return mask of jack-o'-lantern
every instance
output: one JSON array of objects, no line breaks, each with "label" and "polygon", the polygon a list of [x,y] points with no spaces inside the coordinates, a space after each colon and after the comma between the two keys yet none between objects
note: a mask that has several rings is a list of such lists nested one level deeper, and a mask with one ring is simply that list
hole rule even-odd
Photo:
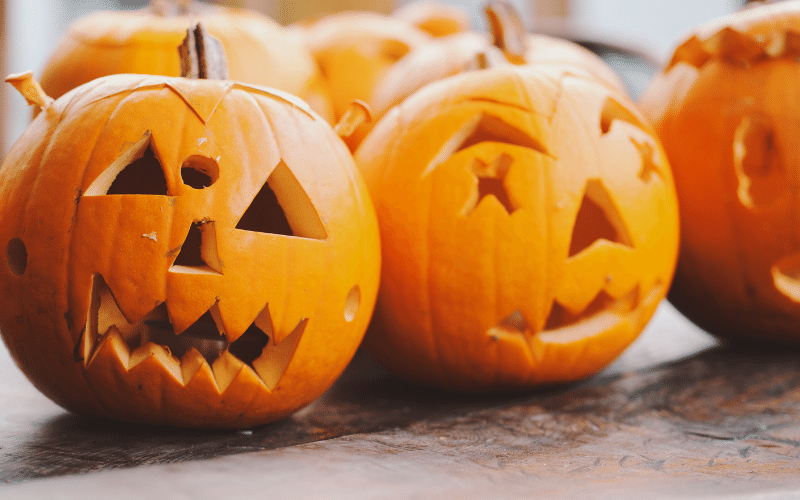
[{"label": "jack-o'-lantern", "polygon": [[301,28],[307,45],[321,69],[331,93],[335,120],[339,120],[352,101],[360,100],[369,104],[375,84],[388,69],[409,52],[428,43],[431,39],[426,33],[401,20],[374,12],[348,11],[327,16]]},{"label": "jack-o'-lantern", "polygon": [[505,65],[449,77],[426,86],[392,109],[375,127],[354,155],[373,198],[380,223],[383,265],[376,315],[364,341],[372,354],[394,373],[417,383],[465,391],[528,387],[578,379],[602,369],[636,338],[667,291],[675,265],[678,243],[677,203],[668,163],[651,129],[626,97],[588,75],[574,73],[571,67]]},{"label": "jack-o'-lantern", "polygon": [[329,92],[320,71],[309,52],[300,41],[271,19],[257,12],[211,5],[194,0],[152,0],[148,7],[131,11],[102,11],[85,16],[72,23],[54,51],[43,72],[41,84],[45,92],[56,98],[81,84],[106,75],[126,73],[179,76],[179,62],[176,50],[191,22],[202,22],[211,34],[222,42],[227,56],[230,76],[234,80],[273,87],[301,97],[318,113],[330,122],[333,118]]},{"label": "jack-o'-lantern", "polygon": [[681,207],[681,251],[674,284],[669,297],[678,309],[699,325],[716,335],[800,341],[800,226],[796,218],[800,192],[800,150],[795,146],[800,132],[800,104],[795,83],[800,77],[800,44],[800,1],[789,1],[749,8],[698,28],[676,50],[669,64],[652,82],[641,99],[641,107],[652,120],[674,168],[676,186]]},{"label": "jack-o'-lantern", "polygon": [[418,28],[435,37],[440,37],[467,31],[471,25],[470,14],[460,5],[448,4],[434,0],[417,0],[405,4],[393,12],[392,16],[402,20]]},{"label": "jack-o'-lantern", "polygon": [[0,330],[16,362],[39,389],[57,403],[76,412],[142,422],[197,427],[248,427],[277,419],[312,401],[333,383],[354,354],[368,324],[377,290],[380,257],[376,215],[349,151],[328,125],[300,100],[276,90],[229,81],[138,75],[113,75],[82,86],[46,106],[9,153],[0,171],[0,245],[5,249],[0,274]]}]

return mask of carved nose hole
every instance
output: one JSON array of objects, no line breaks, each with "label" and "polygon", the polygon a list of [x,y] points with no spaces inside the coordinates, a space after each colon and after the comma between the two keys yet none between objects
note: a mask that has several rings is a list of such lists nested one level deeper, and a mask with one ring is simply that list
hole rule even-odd
[{"label": "carved nose hole", "polygon": [[182,245],[170,271],[175,272],[193,272],[222,274],[222,264],[217,253],[216,230],[214,221],[197,221],[192,224]]},{"label": "carved nose hole", "polygon": [[753,209],[759,206],[767,205],[778,199],[785,192],[787,183],[782,166],[780,151],[777,147],[774,130],[771,121],[766,115],[755,114],[743,118],[735,131],[733,147],[735,171],[739,182],[737,194],[741,203],[748,208]]},{"label": "carved nose hole", "polygon": [[569,257],[576,255],[590,246],[596,241],[601,239],[628,246],[633,246],[626,227],[608,192],[599,180],[593,179],[587,183],[586,190],[574,224],[569,253]]},{"label": "carved nose hole", "polygon": [[25,273],[27,266],[28,255],[26,247],[23,241],[18,238],[12,238],[7,245],[6,254],[7,264],[13,275],[20,276]]},{"label": "carved nose hole", "polygon": [[180,173],[183,183],[195,189],[203,189],[208,187],[215,183],[219,177],[219,168],[217,163],[213,159],[198,155],[194,155],[187,158],[182,164]]}]

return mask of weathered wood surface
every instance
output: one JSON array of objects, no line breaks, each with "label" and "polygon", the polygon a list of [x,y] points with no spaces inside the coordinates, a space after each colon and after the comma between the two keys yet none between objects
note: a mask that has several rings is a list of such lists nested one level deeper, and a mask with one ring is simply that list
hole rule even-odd
[{"label": "weathered wood surface", "polygon": [[0,497],[88,497],[141,498],[150,495],[252,498],[268,493],[277,498],[534,498],[800,498],[800,350],[736,345],[720,346],[667,307],[662,307],[649,329],[613,367],[593,379],[572,386],[519,394],[471,397],[421,389],[396,380],[365,357],[359,355],[340,381],[318,401],[285,421],[243,432],[201,432],[112,423],[67,414],[38,394],[12,365],[5,351],[0,358],[0,469]]}]

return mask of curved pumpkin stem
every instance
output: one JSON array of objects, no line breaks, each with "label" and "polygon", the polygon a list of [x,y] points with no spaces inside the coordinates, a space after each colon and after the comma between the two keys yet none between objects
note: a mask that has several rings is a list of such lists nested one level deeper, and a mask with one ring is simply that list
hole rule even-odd
[{"label": "curved pumpkin stem", "polygon": [[334,127],[334,131],[342,138],[350,137],[360,125],[373,121],[370,109],[368,105],[362,101],[358,100],[354,100],[349,106],[341,118]]},{"label": "curved pumpkin stem", "polygon": [[44,92],[37,80],[33,78],[33,71],[27,71],[29,72],[7,75],[5,81],[15,87],[26,100],[29,105],[34,105],[40,110],[45,110],[52,104],[54,100]]},{"label": "curved pumpkin stem", "polygon": [[150,7],[154,14],[158,16],[164,17],[176,15],[186,15],[194,12],[195,2],[194,0],[151,0]]},{"label": "curved pumpkin stem", "polygon": [[510,2],[502,0],[488,2],[484,9],[488,20],[493,39],[493,45],[502,50],[508,60],[515,64],[524,64],[525,60],[527,31],[519,13]]},{"label": "curved pumpkin stem", "polygon": [[229,79],[226,56],[221,42],[209,34],[201,23],[196,23],[193,28],[187,29],[187,35],[178,49],[181,62],[181,76],[185,78],[225,80]]}]

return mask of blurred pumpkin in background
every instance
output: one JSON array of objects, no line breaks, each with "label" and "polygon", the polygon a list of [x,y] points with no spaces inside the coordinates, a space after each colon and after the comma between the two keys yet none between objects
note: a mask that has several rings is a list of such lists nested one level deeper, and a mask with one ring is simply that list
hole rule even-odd
[{"label": "blurred pumpkin in background", "polygon": [[460,74],[426,85],[384,116],[356,151],[356,159],[372,195],[379,218],[383,253],[381,284],[375,317],[365,340],[370,352],[394,373],[415,383],[465,391],[520,388],[579,379],[604,368],[637,337],[668,290],[679,248],[677,204],[669,166],[653,131],[625,95],[576,65],[504,65]]},{"label": "blurred pumpkin in background", "polygon": [[470,30],[472,24],[469,12],[459,5],[447,4],[433,0],[417,0],[406,3],[393,12],[393,16],[409,23],[435,37],[440,37]]},{"label": "blurred pumpkin in background", "polygon": [[678,46],[669,64],[656,76],[641,98],[640,107],[652,121],[673,166],[681,211],[681,251],[670,301],[700,327],[721,336],[800,341],[800,197],[800,148],[796,147],[800,131],[800,100],[796,83],[800,78],[800,1],[787,1],[751,7],[697,28]]},{"label": "blurred pumpkin in background", "polygon": [[[36,101],[44,108],[9,153],[0,169],[0,244],[5,251],[0,272],[0,293],[5,299],[0,312],[0,331],[15,361],[38,388],[57,403],[76,412],[133,421],[194,427],[249,427],[280,418],[311,402],[332,384],[355,353],[369,321],[377,292],[380,255],[376,215],[350,153],[328,124],[295,97],[274,90],[231,81],[127,74],[104,77],[79,87],[52,103],[41,94]],[[206,64],[186,64],[188,74],[211,75]],[[29,90],[35,86],[22,77],[16,82]],[[197,46],[209,47],[205,36]]]},{"label": "blurred pumpkin in background", "polygon": [[56,98],[77,86],[99,77],[113,74],[130,73],[175,76],[181,75],[177,49],[192,22],[202,22],[213,36],[221,40],[227,56],[230,75],[233,80],[273,87],[301,97],[318,113],[331,123],[333,117],[329,90],[308,49],[284,28],[266,16],[253,11],[215,6],[192,0],[153,0],[147,8],[131,11],[101,11],[86,16],[71,24],[44,68],[41,84],[46,93]]},{"label": "blurred pumpkin in background", "polygon": [[428,34],[406,22],[396,18],[373,12],[359,11],[348,11],[327,16],[301,27],[307,45],[321,69],[332,96],[334,118],[337,122],[355,99],[370,104],[374,87],[385,72],[406,54],[430,42],[431,38]]},{"label": "blurred pumpkin in background", "polygon": [[[388,110],[428,83],[459,73],[476,69],[476,57],[481,53],[496,61],[506,61],[511,64],[536,64],[547,63],[573,65],[587,71],[623,92],[625,85],[611,67],[590,51],[574,43],[561,39],[543,35],[527,34],[521,16],[509,2],[492,1],[487,3],[485,8],[491,33],[466,32],[441,38],[408,55],[387,71],[376,86],[370,102],[376,120],[383,116]],[[358,130],[361,142],[369,130],[368,126]]]}]

